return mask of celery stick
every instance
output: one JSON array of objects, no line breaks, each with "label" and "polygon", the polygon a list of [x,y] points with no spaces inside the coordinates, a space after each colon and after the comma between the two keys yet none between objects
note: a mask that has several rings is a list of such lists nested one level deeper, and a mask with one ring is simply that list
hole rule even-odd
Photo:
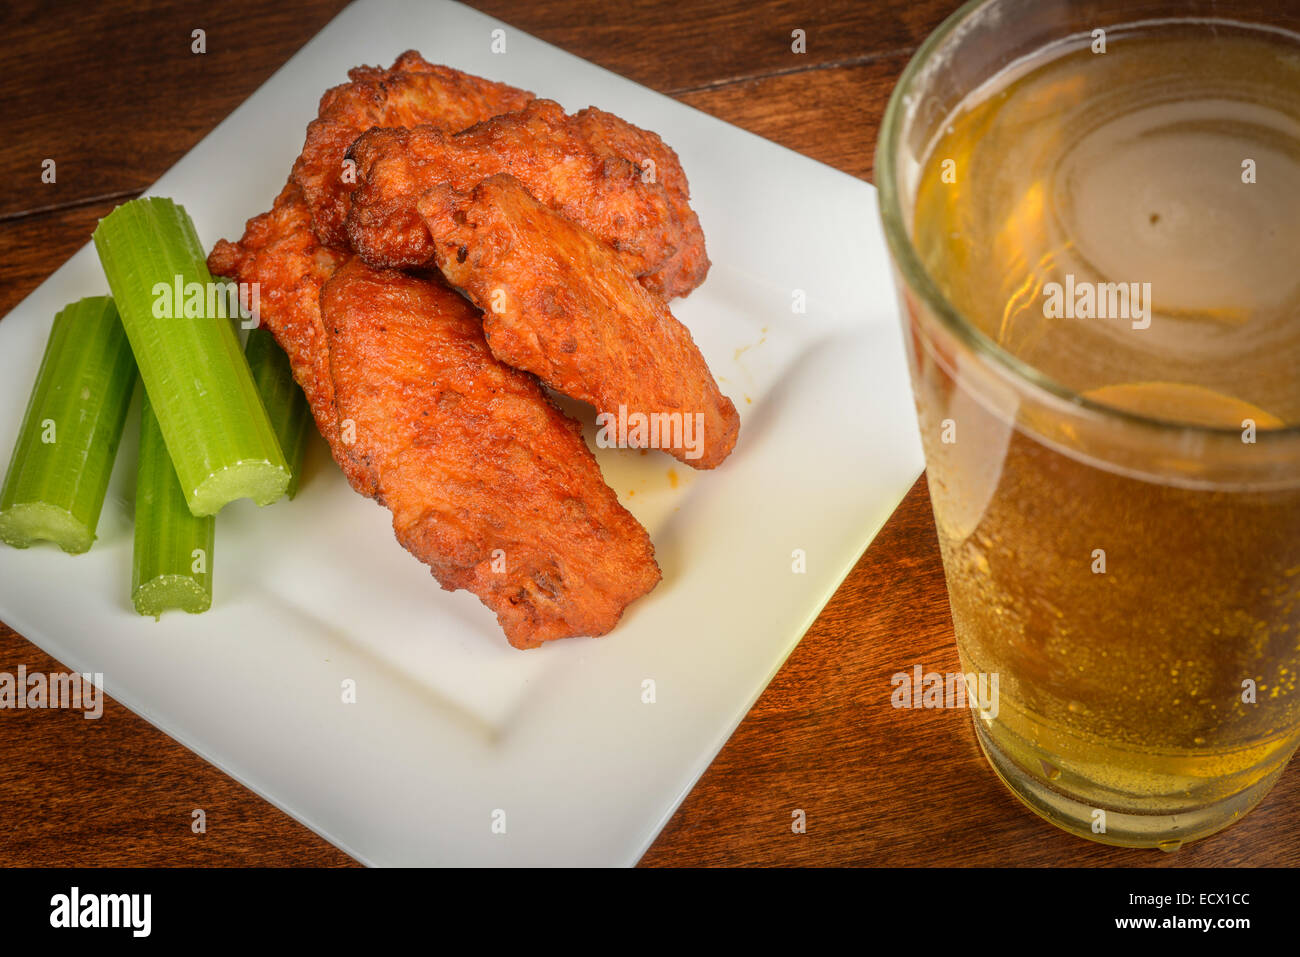
[{"label": "celery stick", "polygon": [[212,603],[212,564],[215,523],[215,516],[196,517],[190,511],[166,448],[154,409],[146,392],[142,403],[139,457],[137,468],[132,588],[132,600],[138,614],[159,618],[164,610],[179,609],[192,613],[205,612]]},{"label": "celery stick", "polygon": [[294,379],[288,357],[276,342],[273,335],[265,329],[254,329],[249,334],[245,352],[252,374],[286,460],[292,474],[286,493],[289,499],[293,498],[298,490],[305,451],[314,422],[306,397]]},{"label": "celery stick", "polygon": [[198,237],[185,210],[166,198],[143,198],[121,205],[99,223],[93,238],[145,386],[151,396],[160,428],[190,509],[197,516],[216,514],[227,502],[247,496],[262,506],[282,496],[291,476],[220,295],[208,271]]},{"label": "celery stick", "polygon": [[83,553],[92,545],[136,378],[135,362],[112,299],[94,296],[66,306],[55,318],[0,495],[0,540],[23,549],[38,539],[52,541],[68,553]]}]

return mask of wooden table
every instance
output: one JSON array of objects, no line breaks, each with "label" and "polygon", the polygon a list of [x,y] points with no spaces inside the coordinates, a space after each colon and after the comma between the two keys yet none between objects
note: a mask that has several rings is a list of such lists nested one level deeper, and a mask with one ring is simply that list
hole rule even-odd
[{"label": "wooden table", "polygon": [[[1108,848],[1065,836],[1022,808],[986,767],[965,711],[900,711],[889,706],[890,676],[918,664],[938,672],[959,671],[930,504],[924,481],[919,480],[647,854],[643,864],[1096,865],[1300,865],[1300,764],[1293,765],[1263,804],[1238,826],[1173,855]],[[125,0],[94,5],[13,0],[0,11],[3,192],[0,196],[0,314],[7,312],[88,239],[97,219],[149,186],[342,8],[339,0],[213,5],[163,0],[140,14]],[[869,182],[878,126],[890,91],[913,50],[957,4],[948,0],[823,0],[813,3],[724,0],[693,6],[646,0],[471,1],[473,6],[589,60]],[[118,704],[109,701],[103,720],[89,723],[72,711],[0,711],[0,865],[348,865],[348,857]],[[0,671],[67,669],[0,624]],[[200,838],[190,832],[190,810],[206,808],[209,831]],[[198,58],[189,49],[192,29],[205,29],[209,52]],[[57,160],[57,184],[41,183],[41,161]],[[790,832],[794,807],[807,812],[807,834]],[[790,51],[794,29],[806,31],[807,53]]]}]

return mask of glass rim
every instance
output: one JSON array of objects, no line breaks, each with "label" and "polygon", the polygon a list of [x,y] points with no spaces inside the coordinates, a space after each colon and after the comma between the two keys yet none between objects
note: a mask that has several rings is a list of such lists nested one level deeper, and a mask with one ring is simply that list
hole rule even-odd
[{"label": "glass rim", "polygon": [[[1241,438],[1241,428],[1186,423],[1137,413],[1090,399],[1011,353],[971,322],[943,293],[918,254],[904,222],[901,194],[898,187],[896,153],[901,139],[906,109],[904,101],[921,71],[963,22],[982,9],[1002,0],[968,0],[931,33],[912,56],[891,93],[881,126],[875,157],[875,185],[886,240],[894,263],[909,288],[918,294],[944,327],[986,364],[1001,374],[1009,375],[1014,384],[1052,400],[1071,405],[1084,414],[1142,429],[1212,439]],[[1278,443],[1300,439],[1300,423],[1279,428],[1256,429],[1255,442]]]}]

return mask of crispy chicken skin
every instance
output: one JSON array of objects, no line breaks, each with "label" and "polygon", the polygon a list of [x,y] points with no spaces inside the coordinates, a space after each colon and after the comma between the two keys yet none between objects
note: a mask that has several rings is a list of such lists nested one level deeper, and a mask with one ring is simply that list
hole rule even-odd
[{"label": "crispy chicken skin", "polygon": [[372,127],[407,127],[426,123],[454,132],[496,115],[521,109],[534,98],[531,93],[425,61],[416,51],[406,51],[387,69],[364,66],[349,70],[349,82],[329,89],[321,98],[318,116],[308,127],[305,144],[291,175],[303,192],[318,240],[329,246],[346,246],[345,222],[349,195],[354,186],[343,175],[343,162],[347,149],[360,134]]},{"label": "crispy chicken skin", "polygon": [[360,137],[348,153],[357,164],[358,189],[352,193],[347,229],[353,248],[368,263],[377,267],[409,267],[427,265],[433,257],[432,242],[415,206],[428,189],[446,184],[466,192],[490,175],[506,172],[516,177],[542,202],[586,228],[615,250],[615,258],[650,290],[665,298],[686,294],[703,282],[709,267],[702,230],[689,201],[689,188],[676,154],[655,134],[638,128],[609,113],[591,107],[571,117],[554,101],[537,99],[522,110],[488,119],[453,136],[425,125],[406,130],[372,129]]},{"label": "crispy chicken skin", "polygon": [[340,265],[352,257],[349,252],[322,246],[312,231],[310,213],[299,187],[291,181],[282,190],[271,210],[249,220],[240,242],[218,241],[207,260],[210,273],[243,283],[259,283],[259,321],[270,330],[288,356],[295,379],[303,389],[318,427],[354,488],[367,497],[375,493],[373,477],[354,467],[350,468],[342,454],[328,351],[320,314],[319,297],[321,287]]},{"label": "crispy chicken skin", "polygon": [[486,345],[478,312],[439,279],[371,269],[355,258],[337,271],[322,290],[321,303],[340,419],[355,422],[355,439],[343,453],[377,478],[378,499],[392,511],[394,530],[400,543],[429,566],[444,589],[470,589],[495,613],[511,644],[523,649],[568,636],[605,634],[614,627],[628,604],[653,588],[661,577],[649,537],[605,483],[577,425],[553,405],[532,376],[498,363]]},{"label": "crispy chicken skin", "polygon": [[[733,450],[740,420],[732,401],[722,395],[693,339],[660,298],[638,284],[616,253],[590,232],[536,200],[514,176],[503,174],[487,178],[466,193],[446,185],[426,192],[417,205],[434,241],[435,261],[445,277],[484,311],[483,326],[491,351],[507,364],[533,373],[554,390],[589,403],[607,415],[677,413],[678,428],[653,443],[692,467],[706,469],[716,467]],[[632,435],[628,444],[652,444]]]},{"label": "crispy chicken skin", "polygon": [[260,283],[260,317],[288,355],[296,379],[305,392],[318,427],[354,488],[365,495],[375,495],[374,478],[341,453],[327,349],[320,320],[319,293],[324,282],[351,256],[344,227],[351,187],[342,177],[344,153],[359,134],[374,125],[434,124],[454,132],[502,112],[520,109],[533,99],[533,94],[425,61],[417,52],[406,51],[387,69],[364,66],[349,71],[350,82],[328,90],[322,98],[318,118],[309,124],[303,151],[296,161],[289,181],[270,211],[249,220],[239,242],[219,241],[208,258],[210,272],[241,282]]}]

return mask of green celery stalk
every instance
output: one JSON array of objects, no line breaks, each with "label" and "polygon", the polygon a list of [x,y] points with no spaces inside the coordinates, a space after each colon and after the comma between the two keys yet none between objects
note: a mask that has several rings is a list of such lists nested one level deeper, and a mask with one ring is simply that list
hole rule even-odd
[{"label": "green celery stalk", "polygon": [[[161,430],[190,510],[197,516],[213,515],[230,501],[246,496],[263,506],[283,495],[291,476],[230,321],[226,318],[222,294],[217,296],[195,229],[184,209],[167,198],[142,198],[123,204],[101,221],[92,236],[145,386],[152,399]],[[197,314],[184,315],[189,304]]]},{"label": "green celery stalk", "polygon": [[52,541],[68,553],[82,553],[91,548],[136,379],[135,361],[112,299],[103,296],[83,299],[64,308],[56,315],[0,495],[0,540],[21,549],[38,540]]},{"label": "green celery stalk", "polygon": [[157,416],[146,392],[142,402],[139,457],[137,468],[132,587],[132,603],[140,615],[159,617],[165,609],[180,609],[192,613],[205,612],[212,603],[212,565],[215,525],[215,516],[196,517],[191,513],[166,447]]},{"label": "green celery stalk", "polygon": [[294,379],[288,357],[268,330],[258,328],[249,333],[245,351],[254,380],[292,475],[286,493],[290,500],[295,496],[299,486],[304,455],[314,422],[306,397]]}]

